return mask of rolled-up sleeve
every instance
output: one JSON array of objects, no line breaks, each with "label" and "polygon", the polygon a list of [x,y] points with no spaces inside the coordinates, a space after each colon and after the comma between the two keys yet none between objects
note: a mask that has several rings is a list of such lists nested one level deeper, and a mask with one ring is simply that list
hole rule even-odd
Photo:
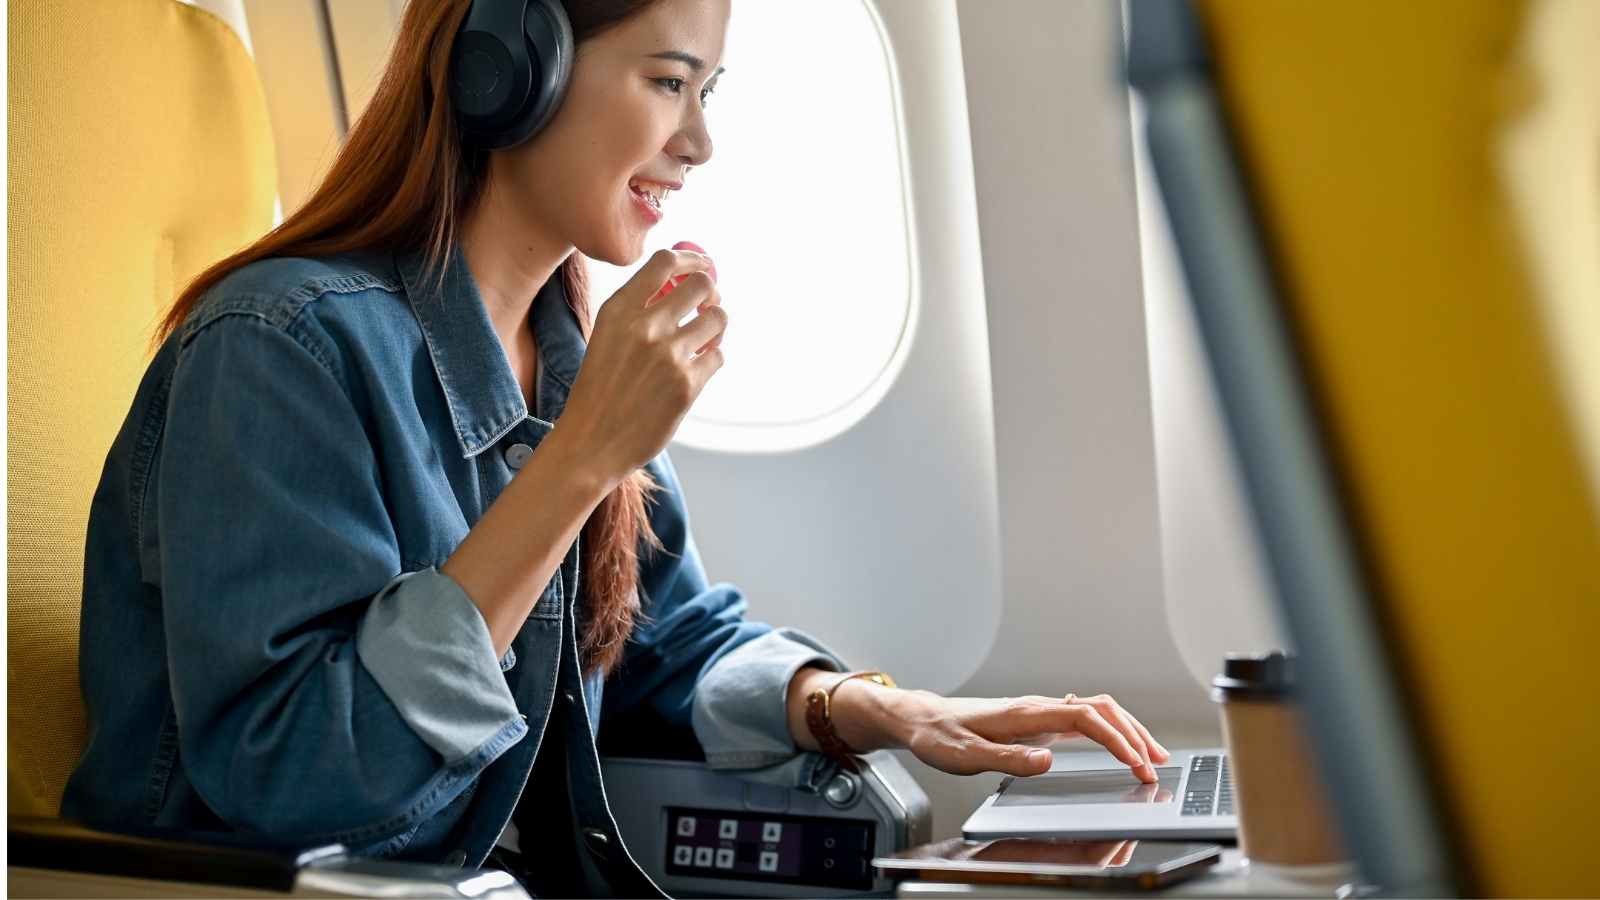
[{"label": "rolled-up sleeve", "polygon": [[794,743],[787,725],[787,691],[794,674],[807,665],[841,671],[845,665],[818,640],[802,632],[745,620],[746,601],[732,584],[710,584],[691,533],[679,478],[665,453],[648,467],[660,488],[650,522],[664,549],[649,555],[640,575],[649,621],[636,630],[619,671],[605,688],[605,712],[617,717],[644,705],[669,724],[690,728],[709,765],[715,768],[744,770],[740,774],[755,780],[801,786],[811,784],[826,758],[801,752]]},{"label": "rolled-up sleeve", "polygon": [[469,758],[520,718],[503,673],[514,660],[511,650],[496,664],[490,633],[477,607],[454,579],[432,567],[398,576],[373,599],[358,628],[356,653],[410,728],[448,764]]},{"label": "rolled-up sleeve", "polygon": [[692,710],[693,729],[703,748],[708,764],[714,768],[756,769],[786,763],[798,752],[788,727],[787,695],[790,682],[799,669],[810,665],[839,672],[846,668],[837,656],[804,632],[783,627],[741,645],[712,665],[697,687]]},{"label": "rolled-up sleeve", "polygon": [[180,750],[191,783],[216,814],[235,828],[298,841],[326,839],[359,845],[400,833],[443,809],[490,763],[528,731],[513,701],[481,615],[455,581],[431,568],[404,573],[373,447],[338,369],[331,339],[301,318],[282,326],[248,314],[226,314],[191,334],[174,374],[154,496],[159,519],[161,591]]}]

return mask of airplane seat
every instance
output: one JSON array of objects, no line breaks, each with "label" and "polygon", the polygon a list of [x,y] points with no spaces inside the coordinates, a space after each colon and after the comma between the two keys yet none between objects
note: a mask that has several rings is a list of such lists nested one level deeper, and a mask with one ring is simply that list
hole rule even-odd
[{"label": "airplane seat", "polygon": [[[1128,75],[1151,109],[1146,138],[1277,584],[1278,602],[1311,670],[1307,694],[1345,834],[1365,869],[1400,891],[1437,844],[1445,889],[1466,894],[1579,897],[1600,886],[1584,855],[1600,819],[1591,791],[1572,789],[1600,738],[1600,718],[1585,679],[1573,676],[1600,626],[1600,430],[1596,237],[1600,232],[1600,104],[1595,104],[1600,15],[1582,0],[1304,4],[1173,0],[1158,6],[1133,3]],[[1330,617],[1370,619],[1395,670],[1379,682],[1363,670],[1386,661],[1327,649]],[[1349,537],[1308,544],[1307,521]],[[1328,496],[1333,517],[1308,515]],[[1400,689],[1387,699],[1368,689],[1391,683]],[[1390,723],[1408,738],[1388,744]]]},{"label": "airplane seat", "polygon": [[108,450],[152,353],[153,329],[181,286],[205,267],[271,228],[277,187],[272,131],[253,61],[234,31],[211,13],[176,0],[129,0],[110,12],[99,0],[16,0],[9,8],[8,317],[8,893],[20,896],[280,896],[287,892],[337,896],[525,896],[506,875],[343,858],[325,847],[308,853],[161,832],[111,835],[58,819],[63,788],[85,745],[86,725],[77,667],[82,568],[88,507]]},{"label": "airplane seat", "polygon": [[181,286],[208,264],[234,251],[271,227],[277,187],[272,137],[263,94],[247,51],[231,30],[211,13],[175,0],[146,0],[118,5],[115,16],[95,0],[20,0],[10,6],[8,406],[8,798],[11,814],[58,815],[63,788],[85,742],[85,720],[76,668],[84,543],[89,504],[107,454],[149,358],[153,328]]}]

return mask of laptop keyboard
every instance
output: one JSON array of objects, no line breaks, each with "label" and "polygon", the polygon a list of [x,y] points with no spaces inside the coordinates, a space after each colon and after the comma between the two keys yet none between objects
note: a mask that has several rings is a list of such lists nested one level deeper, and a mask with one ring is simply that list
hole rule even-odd
[{"label": "laptop keyboard", "polygon": [[1232,779],[1226,755],[1196,755],[1191,759],[1189,776],[1181,812],[1183,816],[1198,815],[1230,815],[1234,813]]}]

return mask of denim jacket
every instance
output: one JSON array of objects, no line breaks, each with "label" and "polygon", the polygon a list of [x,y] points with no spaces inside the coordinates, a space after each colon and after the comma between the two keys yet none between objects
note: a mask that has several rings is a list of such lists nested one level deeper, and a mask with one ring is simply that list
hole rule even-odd
[{"label": "denim jacket", "polygon": [[[62,814],[92,823],[245,832],[283,843],[341,842],[363,853],[478,866],[511,818],[547,729],[566,728],[571,799],[526,797],[522,809],[572,816],[622,848],[600,778],[595,736],[615,722],[645,722],[626,734],[692,733],[710,764],[792,784],[814,783],[827,768],[820,756],[797,753],[786,727],[785,692],[792,674],[806,664],[842,669],[838,659],[803,633],[749,622],[737,588],[708,582],[689,528],[679,480],[665,452],[647,466],[661,487],[649,516],[666,552],[641,551],[640,589],[646,614],[609,679],[581,675],[576,653],[577,610],[584,601],[579,545],[572,545],[504,657],[497,659],[484,619],[458,583],[438,569],[558,421],[586,348],[556,273],[538,293],[531,314],[542,366],[532,417],[458,247],[450,255],[440,291],[417,253],[267,259],[230,273],[158,349],[109,454],[91,507],[85,562],[79,670],[90,722],[87,748],[67,787]],[[653,755],[646,745],[620,748],[633,755]]]}]

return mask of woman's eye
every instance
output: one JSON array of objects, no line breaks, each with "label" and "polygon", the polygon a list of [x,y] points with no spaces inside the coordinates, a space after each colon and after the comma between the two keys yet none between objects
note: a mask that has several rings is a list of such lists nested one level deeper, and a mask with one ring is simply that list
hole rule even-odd
[{"label": "woman's eye", "polygon": [[[667,88],[671,93],[676,94],[680,93],[685,79],[673,77],[655,79],[656,83],[660,84]],[[714,88],[707,88],[701,91],[700,97],[702,105],[705,105],[709,96],[714,92]]]}]

